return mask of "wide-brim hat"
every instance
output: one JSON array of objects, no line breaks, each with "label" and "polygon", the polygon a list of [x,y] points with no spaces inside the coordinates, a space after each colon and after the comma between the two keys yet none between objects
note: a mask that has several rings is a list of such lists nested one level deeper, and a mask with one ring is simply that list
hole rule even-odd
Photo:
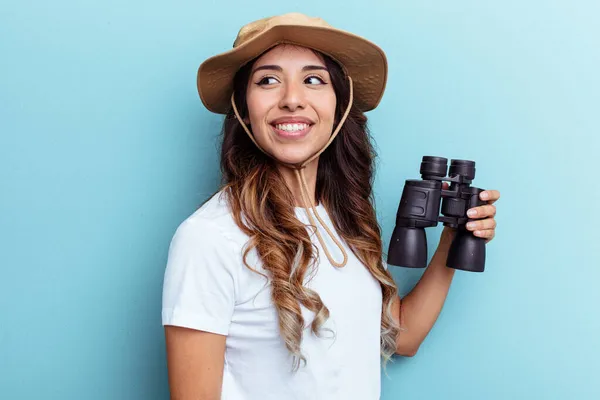
[{"label": "wide-brim hat", "polygon": [[379,103],[384,93],[387,79],[387,60],[384,51],[378,46],[365,38],[331,26],[321,18],[310,17],[300,13],[289,13],[262,19],[249,23],[241,28],[233,45],[233,49],[209,58],[200,65],[197,76],[197,86],[200,97],[207,110],[224,115],[230,110],[234,76],[241,67],[271,48],[283,43],[298,45],[316,50],[325,54],[337,62],[352,79],[354,86],[354,103],[363,112],[373,110]]}]

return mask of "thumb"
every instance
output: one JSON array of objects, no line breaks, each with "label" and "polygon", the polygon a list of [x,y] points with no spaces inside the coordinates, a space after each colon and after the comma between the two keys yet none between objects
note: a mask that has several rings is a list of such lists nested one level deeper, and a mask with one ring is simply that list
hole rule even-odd
[{"label": "thumb", "polygon": [[449,187],[450,186],[449,183],[445,182],[443,182],[442,185],[442,189],[447,190]]}]

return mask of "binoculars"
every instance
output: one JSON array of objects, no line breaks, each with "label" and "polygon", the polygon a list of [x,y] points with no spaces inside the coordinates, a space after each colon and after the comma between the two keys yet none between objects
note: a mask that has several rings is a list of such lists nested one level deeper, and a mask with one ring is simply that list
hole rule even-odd
[{"label": "binoculars", "polygon": [[[396,223],[389,246],[388,257],[388,265],[416,268],[425,268],[427,261],[427,244],[425,228],[436,226],[440,222],[449,227],[456,229],[456,234],[450,247],[446,262],[446,267],[473,272],[483,272],[485,265],[485,239],[474,236],[472,232],[466,229],[466,223],[472,220],[465,215],[468,209],[488,203],[479,199],[479,195],[484,189],[469,186],[475,176],[475,162],[467,160],[451,160],[449,173],[446,177],[448,159],[442,157],[424,156],[421,163],[420,172],[422,179],[406,180],[396,217]],[[450,183],[448,190],[442,189],[443,180]],[[440,204],[443,216],[439,216]]]}]

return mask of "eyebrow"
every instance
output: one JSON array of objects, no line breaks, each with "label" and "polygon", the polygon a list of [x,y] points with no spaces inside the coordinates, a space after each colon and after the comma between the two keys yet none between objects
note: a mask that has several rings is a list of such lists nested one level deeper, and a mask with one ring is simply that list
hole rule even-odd
[{"label": "eyebrow", "polygon": [[[283,70],[281,66],[277,65],[263,65],[256,68],[252,71],[252,75],[256,72],[262,70],[274,70],[279,72],[283,72]],[[307,65],[302,68],[302,72],[313,70],[323,70],[328,72],[328,69],[326,67],[318,65]]]}]

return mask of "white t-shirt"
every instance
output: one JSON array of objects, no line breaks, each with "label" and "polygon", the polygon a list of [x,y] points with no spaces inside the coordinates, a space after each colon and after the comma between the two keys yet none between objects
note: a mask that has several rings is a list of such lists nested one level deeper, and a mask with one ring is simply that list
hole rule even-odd
[{"label": "white t-shirt", "polygon": [[[222,400],[375,400],[380,398],[380,329],[382,305],[381,285],[347,247],[348,261],[345,267],[339,269],[331,265],[311,228],[308,228],[313,242],[319,250],[319,263],[313,278],[305,284],[318,293],[330,312],[330,317],[324,325],[337,333],[334,341],[330,331],[322,331],[324,337],[320,338],[311,333],[310,328],[305,329],[301,347],[308,364],[301,363],[298,371],[292,373],[292,358],[280,336],[276,310],[271,299],[271,289],[265,278],[247,268],[242,261],[242,248],[249,239],[235,223],[221,190],[179,225],[171,241],[164,280],[162,314],[163,325],[173,325],[211,332],[227,336],[222,391]],[[318,227],[335,261],[342,260],[341,253],[323,228]],[[266,274],[254,248],[248,255],[248,265]],[[324,207],[321,203],[317,208],[319,214],[342,243]],[[297,207],[295,211],[298,219],[308,225],[309,221],[305,208]],[[315,314],[301,306],[307,327]]]}]

